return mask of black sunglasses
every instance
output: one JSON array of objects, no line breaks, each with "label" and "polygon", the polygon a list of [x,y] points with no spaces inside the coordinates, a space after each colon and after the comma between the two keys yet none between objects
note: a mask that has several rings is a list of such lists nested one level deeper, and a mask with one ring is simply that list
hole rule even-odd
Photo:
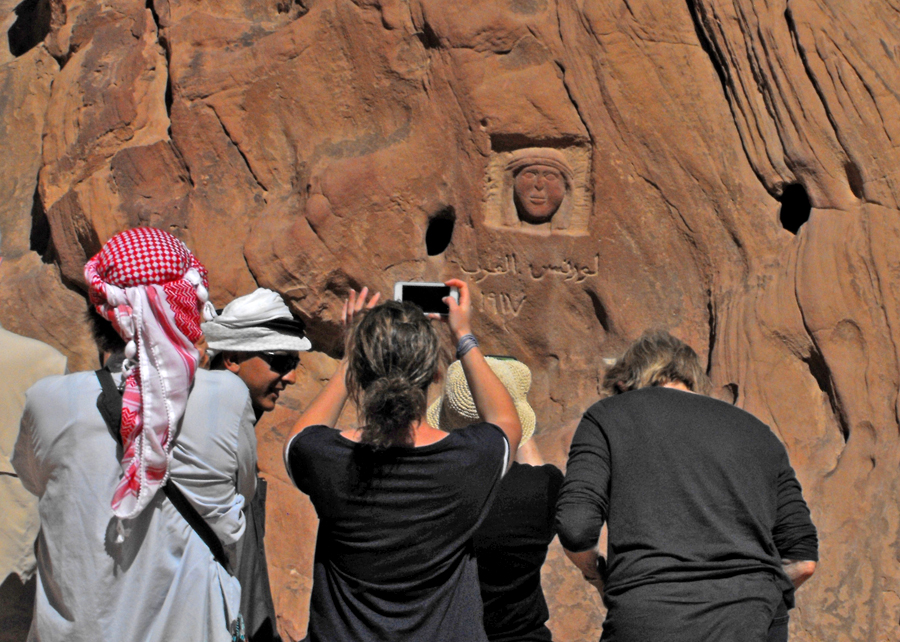
[{"label": "black sunglasses", "polygon": [[287,353],[261,352],[257,355],[266,362],[272,371],[282,376],[284,376],[295,370],[299,363],[300,359],[296,354]]}]

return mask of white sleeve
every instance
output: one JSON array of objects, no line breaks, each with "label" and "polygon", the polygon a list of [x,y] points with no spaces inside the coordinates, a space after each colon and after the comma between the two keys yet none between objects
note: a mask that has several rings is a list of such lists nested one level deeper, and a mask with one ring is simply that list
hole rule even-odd
[{"label": "white sleeve", "polygon": [[249,395],[242,416],[238,434],[237,455],[237,490],[245,499],[248,506],[255,493],[257,478],[257,443],[255,431],[256,420]]},{"label": "white sleeve", "polygon": [[33,437],[34,419],[27,400],[20,424],[20,429],[10,462],[24,488],[37,497],[41,497],[45,491],[47,479],[41,473],[36,457]]}]

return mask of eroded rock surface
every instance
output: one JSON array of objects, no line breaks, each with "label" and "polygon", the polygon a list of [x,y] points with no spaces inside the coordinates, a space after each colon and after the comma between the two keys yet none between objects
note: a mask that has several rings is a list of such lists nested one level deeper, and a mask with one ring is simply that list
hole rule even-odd
[{"label": "eroded rock surface", "polygon": [[[218,305],[259,285],[279,290],[308,324],[314,345],[325,354],[304,355],[299,385],[259,428],[261,469],[271,482],[267,540],[280,629],[290,640],[304,637],[316,516],[307,500],[289,486],[280,457],[281,438],[333,369],[340,301],[350,287],[368,286],[389,293],[394,280],[439,280],[463,274],[474,286],[478,335],[489,353],[516,355],[532,367],[539,447],[547,459],[562,466],[578,416],[596,397],[605,362],[648,327],[666,328],[699,348],[720,391],[770,424],[789,449],[821,533],[822,561],[792,617],[793,640],[886,640],[900,637],[898,538],[900,311],[900,14],[890,0],[691,0],[681,5],[637,0],[583,3],[566,0],[243,0],[178,2],[166,0],[0,0],[0,22],[8,44],[0,52],[0,229],[3,235],[0,323],[63,349],[75,369],[92,368],[95,356],[83,324],[82,265],[113,233],[132,225],[157,225],[183,238],[211,271],[212,295]],[[577,200],[567,226],[503,218],[504,159],[527,146],[560,150],[571,166]],[[603,610],[555,545],[544,578],[557,640],[597,640]]]}]

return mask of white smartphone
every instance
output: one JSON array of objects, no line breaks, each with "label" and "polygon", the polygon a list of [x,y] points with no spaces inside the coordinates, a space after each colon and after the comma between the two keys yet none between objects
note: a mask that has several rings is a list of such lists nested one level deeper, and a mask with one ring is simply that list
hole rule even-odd
[{"label": "white smartphone", "polygon": [[439,282],[395,282],[394,287],[394,299],[398,301],[408,301],[417,304],[426,314],[430,313],[444,315],[449,314],[449,307],[442,300],[450,295],[458,304],[459,294],[457,287],[451,287]]}]

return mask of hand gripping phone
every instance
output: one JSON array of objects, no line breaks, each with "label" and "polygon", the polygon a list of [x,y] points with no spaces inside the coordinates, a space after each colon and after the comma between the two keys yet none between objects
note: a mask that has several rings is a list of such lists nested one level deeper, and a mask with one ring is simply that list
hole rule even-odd
[{"label": "hand gripping phone", "polygon": [[400,301],[408,301],[416,304],[427,314],[438,314],[446,316],[449,312],[448,306],[443,302],[443,298],[450,296],[458,303],[459,299],[459,293],[456,287],[447,286],[442,283],[432,282],[396,282],[394,286],[394,299]]}]

